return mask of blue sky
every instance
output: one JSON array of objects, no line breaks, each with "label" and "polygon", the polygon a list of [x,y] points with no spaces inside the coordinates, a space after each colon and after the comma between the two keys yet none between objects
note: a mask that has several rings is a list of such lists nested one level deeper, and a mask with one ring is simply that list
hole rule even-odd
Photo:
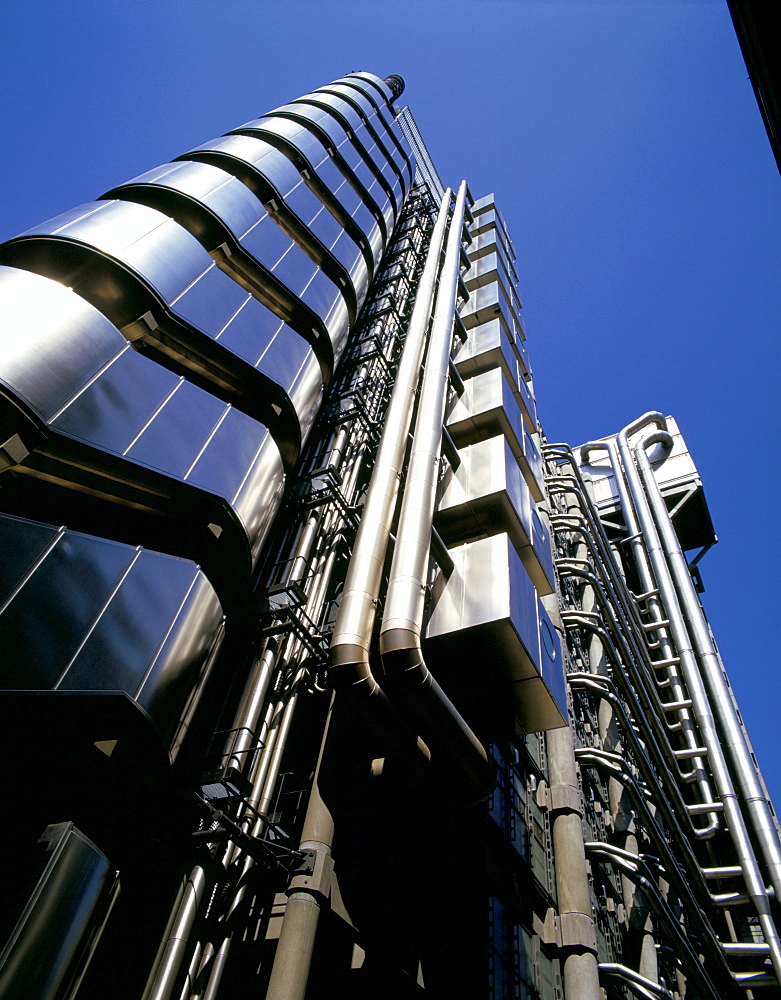
[{"label": "blue sky", "polygon": [[514,239],[540,415],[549,439],[575,444],[616,431],[647,409],[675,415],[702,475],[720,543],[701,563],[709,615],[771,791],[781,807],[781,762],[778,756],[779,661],[774,584],[779,508],[779,450],[776,419],[781,303],[781,186],[724,0],[325,0],[113,0],[26,3],[2,7],[3,60],[0,69],[4,114],[0,161],[0,240],[24,230],[251,118],[354,69],[404,75],[406,96],[446,184],[466,177],[475,196],[495,190]]}]

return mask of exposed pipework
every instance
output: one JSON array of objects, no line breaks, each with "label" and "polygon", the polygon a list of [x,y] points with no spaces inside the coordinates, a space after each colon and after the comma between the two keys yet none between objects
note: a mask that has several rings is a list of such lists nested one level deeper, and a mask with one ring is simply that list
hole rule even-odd
[{"label": "exposed pipework", "polygon": [[[452,191],[448,188],[442,199],[415,301],[405,344],[397,374],[349,566],[331,643],[330,672],[335,688],[346,691],[368,710],[369,702],[384,709],[385,716],[392,712],[386,696],[372,673],[369,661],[369,649],[380,591],[383,569],[404,459],[439,268],[439,261],[448,220]],[[391,719],[387,726],[389,739],[399,744],[399,726]],[[410,752],[409,747],[404,743],[399,749],[407,757]],[[374,708],[373,719],[377,725],[379,713]]]},{"label": "exposed pipework", "polygon": [[[670,570],[630,448],[628,437],[650,423],[665,429],[664,415],[650,411],[618,434],[618,444],[631,498],[634,504],[662,601],[666,610],[672,635],[700,731],[706,746],[719,798],[723,802],[725,818],[743,873],[748,893],[755,907],[765,938],[769,945],[774,972],[781,983],[781,944],[770,911],[769,901],[721,745],[713,714],[697,664],[672,580]],[[642,443],[634,452],[648,460]]]},{"label": "exposed pipework", "polygon": [[726,747],[741,794],[745,803],[777,897],[781,899],[781,845],[767,798],[758,777],[732,695],[725,678],[722,666],[696,593],[686,561],[668,515],[651,467],[646,449],[652,444],[658,443],[669,449],[673,441],[667,432],[658,432],[645,437],[635,448],[635,457],[664,550],[702,675],[709,690],[720,731],[722,745]]},{"label": "exposed pipework", "polygon": [[[584,462],[593,451],[603,450],[607,452],[623,511],[630,544],[643,591],[649,595],[648,605],[655,622],[662,622],[665,616],[655,595],[656,584],[651,571],[640,533],[640,529],[621,469],[618,448],[613,440],[589,442],[579,449]],[[683,703],[687,700],[675,667],[675,656],[664,625],[659,625],[657,632],[662,659],[668,662],[667,671],[673,701]],[[701,796],[705,803],[714,802],[714,796],[703,761],[696,754],[693,758],[693,766]],[[677,711],[685,741],[690,749],[694,750],[698,743],[688,708],[684,706]],[[715,830],[719,828],[719,817],[711,812],[709,827]]]},{"label": "exposed pipework", "polygon": [[618,963],[599,963],[600,975],[621,980],[630,990],[636,996],[650,1000],[675,1000],[674,995],[665,987],[651,981],[623,965]]},{"label": "exposed pipework", "polygon": [[469,800],[479,801],[489,794],[495,780],[485,750],[427,669],[421,646],[432,531],[448,386],[450,354],[457,293],[466,184],[462,181],[453,213],[427,353],[410,458],[380,634],[380,651],[392,698],[398,699],[421,732],[424,739],[447,757],[470,789]]},{"label": "exposed pipework", "polygon": [[[373,471],[353,549],[331,643],[330,674],[339,699],[346,694],[368,713],[374,725],[381,725],[388,741],[408,759],[414,755],[407,739],[407,729],[392,708],[370,669],[369,653],[384,564],[402,471],[439,269],[440,257],[448,222],[452,192],[448,189],[443,196],[421,277]],[[334,827],[330,812],[319,793],[319,777],[328,738],[327,728],[303,827],[301,849],[313,851],[323,877],[316,881],[294,879],[291,885],[267,995],[268,1000],[303,1000],[321,907],[327,894]],[[429,749],[418,739],[416,764]]]},{"label": "exposed pipework", "polygon": [[703,911],[698,903],[685,874],[679,865],[666,838],[665,833],[653,815],[653,808],[645,791],[625,768],[623,762],[604,752],[588,748],[582,748],[575,751],[580,767],[592,767],[602,770],[618,780],[627,790],[635,807],[642,816],[650,838],[663,859],[667,879],[674,885],[680,899],[691,921],[695,924],[707,950],[709,958],[725,977],[731,975],[721,943],[717,938]]},{"label": "exposed pipework", "polygon": [[632,882],[645,893],[654,911],[665,925],[669,934],[677,943],[679,957],[687,956],[688,972],[693,978],[697,978],[713,999],[718,1000],[719,994],[718,990],[699,961],[679,921],[661,894],[645,861],[641,856],[635,855],[608,844],[590,842],[585,845],[587,854],[606,861],[625,875]]}]

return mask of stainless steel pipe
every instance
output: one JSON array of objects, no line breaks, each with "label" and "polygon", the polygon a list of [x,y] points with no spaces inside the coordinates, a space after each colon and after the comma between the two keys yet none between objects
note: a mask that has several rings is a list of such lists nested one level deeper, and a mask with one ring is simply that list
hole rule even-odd
[{"label": "stainless steel pipe", "polygon": [[458,193],[449,232],[426,359],[411,452],[401,508],[380,636],[380,650],[392,700],[401,699],[405,716],[409,714],[430,746],[434,744],[460,776],[467,791],[466,800],[476,803],[489,795],[495,781],[486,751],[427,668],[421,647],[432,533],[449,378],[450,358],[460,265],[462,230],[467,182],[462,182]]},{"label": "stainless steel pipe", "polygon": [[[386,697],[371,670],[369,659],[369,649],[380,591],[382,575],[402,471],[436,287],[440,258],[449,216],[452,191],[448,188],[442,199],[432,235],[386,417],[345,583],[331,644],[330,671],[335,689],[352,689],[353,696],[361,696],[364,702],[382,703],[386,715],[389,709]],[[410,750],[403,744],[399,749],[406,755]],[[389,732],[391,739],[399,735]]]},{"label": "stainless steel pipe", "polygon": [[[607,454],[614,477],[624,515],[629,541],[642,588],[644,593],[653,594],[657,588],[640,535],[640,528],[623,474],[617,444],[611,440],[586,443],[580,450],[581,456],[585,462],[593,451],[604,450]],[[693,758],[694,773],[703,803],[714,802],[713,791],[702,759],[695,754]],[[688,747],[693,750],[698,746],[698,740],[688,707],[682,707],[677,712],[683,735]],[[672,700],[681,703],[687,700],[674,664],[671,661],[666,671],[671,683]],[[665,626],[659,625],[657,630],[662,658],[668,661],[674,660],[674,653]],[[665,619],[658,598],[650,597],[648,603],[655,621],[660,622]],[[720,819],[714,812],[709,815],[709,825],[705,835],[720,828]]]},{"label": "stainless steel pipe", "polygon": [[664,550],[702,675],[711,697],[721,736],[721,745],[726,747],[737,783],[763,856],[777,898],[781,899],[781,843],[766,794],[760,782],[730,688],[729,688],[685,559],[654,476],[646,450],[649,444],[672,444],[669,435],[656,433],[646,437],[635,449],[635,456],[648,500]]},{"label": "stainless steel pipe", "polygon": [[[645,492],[629,446],[628,436],[651,424],[664,427],[664,416],[657,412],[650,412],[619,432],[618,442],[629,491],[636,511],[658,587],[670,624],[670,631],[678,654],[700,732],[706,745],[718,796],[724,807],[725,818],[744,876],[747,891],[755,907],[764,936],[770,946],[771,958],[777,978],[781,983],[781,942],[770,912],[769,901],[729,770],[721,747],[713,713],[696,660],[666,558]],[[634,452],[648,462],[642,442]]]}]

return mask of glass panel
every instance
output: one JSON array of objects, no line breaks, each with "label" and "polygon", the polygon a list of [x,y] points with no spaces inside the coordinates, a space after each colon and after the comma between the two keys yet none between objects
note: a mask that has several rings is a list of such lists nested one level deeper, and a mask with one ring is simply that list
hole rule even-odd
[{"label": "glass panel", "polygon": [[177,478],[183,477],[226,408],[226,404],[182,379],[174,393],[136,441],[126,452],[129,458],[147,464]]},{"label": "glass panel", "polygon": [[144,559],[136,562],[118,588],[85,645],[69,669],[60,687],[69,690],[107,689],[124,690],[133,696],[142,681],[181,603],[198,571],[194,564],[157,553],[143,552]]},{"label": "glass panel", "polygon": [[0,561],[0,606],[4,604],[48,546],[54,542],[58,534],[58,529],[52,526],[0,514],[0,550],[2,554]]},{"label": "glass panel", "polygon": [[176,375],[137,353],[127,344],[123,350],[101,374],[80,392],[50,425],[57,430],[116,453],[121,453],[145,425],[154,412],[175,389],[179,381]]},{"label": "glass panel", "polygon": [[289,249],[293,242],[288,234],[284,232],[270,216],[265,216],[259,223],[244,234],[241,239],[242,246],[269,270],[273,270],[279,261]]},{"label": "glass panel", "polygon": [[258,367],[289,393],[301,366],[312,352],[307,343],[285,324],[281,324],[259,362]]},{"label": "glass panel", "polygon": [[246,297],[246,291],[218,268],[214,263],[205,271],[171,303],[171,310],[198,329],[212,336],[216,335],[228,321],[231,315],[237,311]]},{"label": "glass panel", "polygon": [[221,346],[255,367],[258,365],[258,360],[266,350],[280,325],[280,320],[276,315],[248,294],[245,302],[216,338]]},{"label": "glass panel", "polygon": [[16,655],[3,657],[0,663],[0,686],[9,689],[51,689],[76,652],[122,574],[135,556],[133,547],[66,531],[0,617],[0,647],[14,651]]},{"label": "glass panel", "polygon": [[254,461],[259,448],[267,435],[267,429],[238,410],[231,408],[187,477],[187,481],[220,495],[232,501]]}]

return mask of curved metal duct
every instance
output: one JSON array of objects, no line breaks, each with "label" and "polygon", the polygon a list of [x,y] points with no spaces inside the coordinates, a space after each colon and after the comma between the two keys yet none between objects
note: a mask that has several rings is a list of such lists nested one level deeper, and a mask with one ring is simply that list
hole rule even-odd
[{"label": "curved metal duct", "polygon": [[[335,689],[347,691],[367,708],[373,702],[387,714],[390,708],[386,696],[372,673],[369,661],[369,649],[380,591],[382,574],[401,475],[437,278],[439,260],[448,219],[452,192],[448,188],[442,200],[415,301],[405,344],[390,401],[358,532],[355,541],[333,634],[330,653],[330,670]],[[389,727],[391,738],[398,739],[397,727],[391,723]]]},{"label": "curved metal duct", "polygon": [[[697,664],[673,583],[669,565],[629,446],[628,437],[650,423],[665,428],[665,419],[661,413],[654,411],[644,415],[619,433],[618,443],[629,489],[643,533],[649,557],[670,624],[670,628],[699,727],[706,746],[719,798],[723,802],[725,818],[743,873],[748,893],[756,910],[764,936],[770,946],[771,958],[777,977],[781,982],[781,943],[771,914],[769,900],[729,770],[724,756],[712,710]],[[644,457],[645,438],[634,452]]]},{"label": "curved metal duct", "polygon": [[731,692],[726,682],[722,666],[697,596],[688,567],[654,476],[646,450],[650,444],[662,444],[666,449],[672,446],[671,436],[665,431],[646,436],[635,448],[635,458],[664,551],[702,676],[711,694],[713,709],[721,730],[721,741],[730,756],[736,778],[764,857],[777,898],[781,899],[781,846],[768,802],[759,780]]},{"label": "curved metal duct", "polygon": [[458,282],[462,224],[467,186],[462,181],[453,214],[425,366],[413,442],[380,634],[380,652],[393,697],[399,699],[427,742],[436,743],[466,781],[478,800],[489,795],[495,779],[484,748],[426,667],[421,646],[431,540],[445,409],[447,400],[449,363]]}]

